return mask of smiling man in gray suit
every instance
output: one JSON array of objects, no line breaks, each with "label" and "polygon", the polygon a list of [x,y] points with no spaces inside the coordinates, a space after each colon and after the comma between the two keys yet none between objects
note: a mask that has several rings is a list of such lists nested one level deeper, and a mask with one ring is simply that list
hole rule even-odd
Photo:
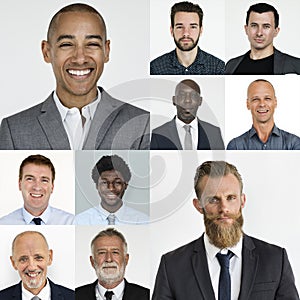
[{"label": "smiling man in gray suit", "polygon": [[85,4],[72,4],[63,8],[55,14],[50,23],[47,36],[47,41],[42,41],[42,50],[45,62],[51,63],[56,80],[56,90],[43,102],[33,107],[2,120],[0,131],[0,149],[119,149],[149,149],[149,113],[143,110],[113,98],[101,88],[97,88],[97,83],[103,71],[104,63],[109,62],[110,42],[107,38],[106,28],[103,18],[97,10]]},{"label": "smiling man in gray suit", "polygon": [[238,299],[243,300],[278,300],[299,299],[292,270],[285,249],[275,246],[247,235],[242,231],[243,222],[242,209],[244,208],[246,199],[243,193],[243,184],[241,176],[235,166],[223,161],[207,161],[197,168],[194,184],[197,198],[192,201],[196,209],[203,215],[206,232],[198,239],[162,256],[153,293],[153,300],[184,300],[188,299],[207,300],[219,299],[224,300]]}]

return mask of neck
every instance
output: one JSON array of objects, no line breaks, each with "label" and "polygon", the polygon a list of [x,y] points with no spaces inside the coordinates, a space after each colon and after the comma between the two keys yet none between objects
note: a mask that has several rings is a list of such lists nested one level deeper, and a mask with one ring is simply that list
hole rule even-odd
[{"label": "neck", "polygon": [[259,49],[251,48],[250,57],[251,59],[255,60],[264,58],[269,56],[273,54],[274,53],[274,49],[273,45],[270,45],[264,49]]},{"label": "neck", "polygon": [[265,143],[268,139],[270,135],[275,124],[274,125],[274,121],[269,121],[271,122],[261,123],[254,123],[253,126],[255,129],[260,140]]},{"label": "neck", "polygon": [[98,280],[99,284],[105,288],[105,289],[110,290],[118,286],[123,280],[123,277],[122,279],[112,283],[105,282]]},{"label": "neck", "polygon": [[195,60],[197,55],[198,47],[196,46],[195,48],[189,51],[183,51],[178,48],[176,48],[176,52],[179,63],[186,67],[190,66]]},{"label": "neck", "polygon": [[58,97],[60,101],[65,107],[70,108],[76,107],[81,111],[82,108],[92,102],[97,96],[97,87],[95,87],[92,91],[87,94],[81,95],[76,95],[64,92],[64,91],[57,89],[56,92]]}]

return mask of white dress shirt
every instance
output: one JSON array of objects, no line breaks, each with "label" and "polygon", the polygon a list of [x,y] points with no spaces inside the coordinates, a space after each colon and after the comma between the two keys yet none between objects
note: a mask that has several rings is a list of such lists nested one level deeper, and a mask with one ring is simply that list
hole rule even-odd
[{"label": "white dress shirt", "polygon": [[197,150],[198,142],[198,119],[196,118],[189,124],[187,124],[177,118],[177,116],[176,115],[175,121],[178,134],[181,145],[182,145],[182,149],[184,150],[184,141],[185,139],[186,131],[184,127],[185,125],[189,125],[191,126],[191,130],[192,142],[193,150]]},{"label": "white dress shirt", "polygon": [[[112,295],[112,300],[121,300],[123,297],[125,286],[125,281],[123,280],[119,285],[112,289],[109,289],[109,291],[113,291],[114,293],[113,297]],[[107,290],[107,289],[100,285],[98,281],[98,284],[96,285],[96,289],[95,291],[97,300],[106,300],[104,295]]]},{"label": "white dress shirt", "polygon": [[51,300],[51,291],[50,286],[47,279],[47,281],[45,287],[42,289],[38,295],[34,295],[30,292],[24,288],[23,283],[21,284],[22,288],[22,300],[30,300],[35,296],[39,297],[42,300]]},{"label": "white dress shirt", "polygon": [[236,246],[229,248],[223,249],[221,250],[209,242],[208,236],[204,233],[204,243],[206,251],[208,266],[209,271],[212,284],[216,299],[218,299],[218,288],[220,272],[221,268],[216,255],[219,252],[226,255],[229,249],[234,255],[230,260],[230,271],[229,269],[231,280],[231,300],[237,300],[239,295],[241,282],[242,268],[242,237]]},{"label": "white dress shirt", "polygon": [[[75,216],[75,225],[87,225],[108,224],[107,216],[111,213],[104,209],[101,205],[90,208]],[[115,216],[115,224],[144,224],[149,222],[149,216],[128,206],[124,202],[118,211],[113,213]]]},{"label": "white dress shirt", "polygon": [[[56,105],[61,116],[64,128],[66,130],[70,144],[71,150],[82,150],[85,141],[89,131],[91,123],[101,98],[101,93],[99,89],[96,99],[81,109],[81,114],[79,109],[75,107],[71,108],[67,108],[62,104],[57,95],[54,91],[53,97]],[[79,124],[83,126],[81,131],[75,126],[68,124],[68,115],[74,116],[72,117],[77,119],[77,125]]]}]

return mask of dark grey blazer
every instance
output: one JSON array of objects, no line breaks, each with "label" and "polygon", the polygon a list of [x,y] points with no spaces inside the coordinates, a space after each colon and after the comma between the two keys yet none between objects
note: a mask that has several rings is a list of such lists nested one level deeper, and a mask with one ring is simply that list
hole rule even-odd
[{"label": "dark grey blazer", "polygon": [[[58,285],[54,283],[48,279],[49,283],[50,283],[51,293],[51,300],[73,300],[75,299],[75,295],[74,291],[65,287]],[[22,300],[22,290],[21,286],[22,282],[21,281],[17,284],[0,291],[0,299],[3,300]]]},{"label": "dark grey blazer", "polygon": [[[101,100],[97,108],[86,140],[83,149],[94,150],[102,149],[106,150],[111,149],[149,149],[150,140],[149,135],[149,121],[150,117],[148,112],[136,107],[113,98],[100,87],[102,95]],[[0,150],[21,149],[28,150],[32,149],[47,150],[53,149],[58,150],[67,150],[71,148],[59,112],[51,94],[45,101],[35,106],[9,117],[3,119],[0,128]]]},{"label": "dark grey blazer", "polygon": [[[150,149],[153,150],[182,150],[183,148],[180,141],[176,126],[175,119],[174,117],[172,120],[164,124],[157,128],[152,131]],[[206,122],[198,120],[198,141],[197,150],[224,150],[224,143],[221,134],[220,128]]]},{"label": "dark grey blazer", "polygon": [[[130,283],[125,280],[125,285],[124,294],[122,300],[149,300],[150,298],[150,290],[141,286],[134,284]],[[76,300],[96,300],[95,289],[95,288],[98,281],[97,279],[96,281],[90,284],[79,287],[75,289]]]},{"label": "dark grey blazer", "polygon": [[[289,74],[290,73],[300,74],[300,59],[281,52],[278,50],[274,48],[274,74],[277,75]],[[228,74],[233,74],[236,69],[246,55],[248,55],[250,51],[247,52],[247,53],[237,57],[229,60],[226,64],[225,69],[225,74],[230,75]]]},{"label": "dark grey blazer", "polygon": [[[242,274],[239,300],[300,300],[295,286],[294,277],[292,271],[285,249],[278,247],[248,236],[244,234],[242,253]],[[198,239],[188,244],[162,256],[156,279],[152,300],[184,300],[188,299],[207,300],[212,300],[216,299],[214,293],[209,273],[203,236]]]}]

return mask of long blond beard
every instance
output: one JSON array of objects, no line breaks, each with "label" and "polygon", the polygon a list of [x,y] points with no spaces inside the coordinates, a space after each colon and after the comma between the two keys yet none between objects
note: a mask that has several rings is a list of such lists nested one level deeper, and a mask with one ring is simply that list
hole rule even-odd
[{"label": "long blond beard", "polygon": [[206,233],[209,238],[210,243],[221,249],[235,246],[239,241],[243,234],[242,228],[243,224],[243,217],[241,211],[237,214],[232,214],[226,215],[234,220],[232,224],[215,224],[215,220],[221,216],[213,216],[209,215],[204,211],[204,222],[206,229]]}]

